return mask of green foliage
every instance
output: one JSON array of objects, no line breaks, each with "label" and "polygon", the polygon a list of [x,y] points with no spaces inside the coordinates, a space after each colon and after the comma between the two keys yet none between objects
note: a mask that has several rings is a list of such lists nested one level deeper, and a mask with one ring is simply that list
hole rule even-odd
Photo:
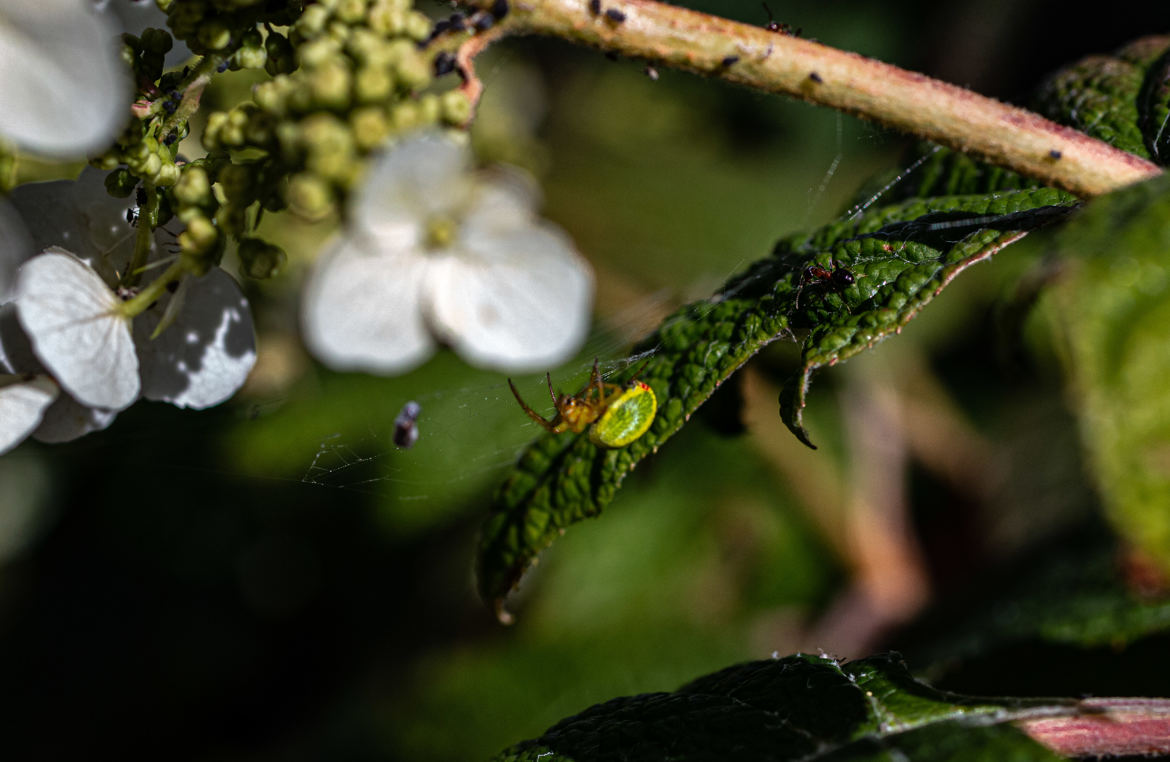
[{"label": "green foliage", "polygon": [[1170,177],[1165,175],[1092,202],[1060,235],[1059,250],[1069,272],[1053,295],[1053,318],[1066,341],[1068,363],[1080,400],[1082,433],[1110,515],[1128,539],[1158,561],[1163,568],[1170,569],[1170,397],[1166,392],[1166,380],[1170,375],[1170,212]]},{"label": "green foliage", "polygon": [[670,759],[690,762],[805,759],[859,760],[882,759],[929,760],[947,759],[1052,760],[1060,758],[1010,725],[1011,721],[1074,711],[1072,701],[971,698],[943,693],[914,680],[896,657],[877,657],[844,663],[827,656],[798,655],[737,665],[695,680],[672,693],[654,693],[613,699],[555,724],[539,737],[519,744],[495,757],[496,762],[560,761],[603,762],[631,759]]},{"label": "green foliage", "polygon": [[[920,171],[911,195],[900,203],[862,211],[814,232],[782,238],[769,258],[756,263],[708,299],[683,307],[634,350],[653,354],[639,373],[661,401],[658,416],[647,434],[622,450],[601,451],[582,437],[545,435],[530,446],[497,492],[482,537],[478,563],[479,593],[502,613],[503,600],[538,554],[572,523],[600,514],[628,472],[676,433],[713,391],[762,347],[776,339],[803,336],[800,367],[781,393],[780,408],[784,421],[802,442],[813,446],[801,420],[812,373],[852,357],[898,331],[963,270],[1016,241],[1031,230],[1064,218],[1077,202],[1070,194],[1036,186],[1012,173],[992,168],[945,150],[928,148],[911,166]],[[1166,112],[1167,89],[1158,78],[1167,65],[1167,37],[1149,37],[1132,44],[1112,56],[1093,57],[1053,76],[1041,89],[1036,102],[1051,117],[1085,127],[1091,134],[1148,157],[1164,138],[1165,126],[1152,120]],[[843,268],[853,275],[850,284],[833,280],[832,273]],[[1170,546],[1170,526],[1154,544]]]},{"label": "green foliage", "polygon": [[[534,558],[568,525],[597,514],[610,501],[625,475],[672,436],[723,381],[766,344],[807,328],[800,368],[781,397],[785,421],[801,440],[811,444],[800,420],[809,380],[815,369],[845,360],[899,330],[957,274],[1034,228],[1066,212],[1076,199],[1053,189],[1030,189],[983,196],[951,196],[910,201],[865,212],[857,219],[833,223],[814,233],[781,240],[774,253],[731,280],[714,296],[680,309],[634,350],[653,353],[638,372],[660,400],[658,414],[648,433],[623,449],[601,450],[583,436],[549,434],[537,440],[520,459],[499,490],[481,542],[478,579],[482,596],[499,603]],[[851,270],[856,282],[840,292],[824,281],[809,280],[803,272],[810,265]]]}]

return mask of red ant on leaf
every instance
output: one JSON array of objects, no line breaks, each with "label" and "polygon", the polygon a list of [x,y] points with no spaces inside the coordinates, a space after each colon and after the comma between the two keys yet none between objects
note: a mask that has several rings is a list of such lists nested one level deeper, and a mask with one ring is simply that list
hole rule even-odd
[{"label": "red ant on leaf", "polygon": [[794,303],[795,309],[799,309],[799,300],[806,286],[810,284],[815,285],[821,285],[824,289],[842,296],[844,290],[855,283],[858,277],[850,270],[838,262],[831,262],[828,267],[818,264],[807,265],[802,272],[799,282]]}]

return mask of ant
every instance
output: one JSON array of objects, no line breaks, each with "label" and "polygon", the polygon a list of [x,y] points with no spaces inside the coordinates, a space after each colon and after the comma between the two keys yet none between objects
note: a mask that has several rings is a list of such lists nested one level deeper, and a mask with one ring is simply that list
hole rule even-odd
[{"label": "ant", "polygon": [[810,284],[821,285],[828,290],[841,296],[844,290],[855,283],[858,277],[850,270],[838,262],[831,262],[829,267],[817,264],[809,265],[803,269],[799,282],[794,303],[795,309],[799,309],[799,301],[805,287]]},{"label": "ant", "polygon": [[802,31],[801,27],[794,30],[789,24],[777,22],[766,2],[761,3],[769,18],[769,22],[764,26],[768,31],[798,37],[800,37]]}]

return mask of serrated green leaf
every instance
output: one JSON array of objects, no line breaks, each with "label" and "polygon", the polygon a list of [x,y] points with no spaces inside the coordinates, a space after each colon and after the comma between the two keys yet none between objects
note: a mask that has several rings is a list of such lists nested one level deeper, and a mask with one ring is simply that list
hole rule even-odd
[{"label": "serrated green leaf", "polygon": [[1066,340],[1071,375],[1082,402],[1080,421],[1084,439],[1111,518],[1128,539],[1170,569],[1170,395],[1166,392],[1170,373],[1170,176],[1165,175],[1093,201],[1060,236],[1059,250],[1070,259],[1070,274],[1055,292],[1056,321]]},{"label": "serrated green leaf", "polygon": [[728,762],[771,760],[935,760],[939,759],[1052,760],[1060,758],[1009,724],[1015,720],[1076,713],[1076,701],[972,698],[943,693],[913,679],[897,657],[881,656],[844,664],[826,656],[799,655],[738,665],[695,680],[673,693],[645,694],[610,700],[556,724],[538,738],[515,746],[496,757],[497,762],[528,760],[605,762],[629,759]]},{"label": "serrated green leaf", "polygon": [[[1070,194],[1035,186],[1034,182],[943,149],[925,148],[914,166],[913,180],[902,184],[890,198],[913,194],[901,202],[861,212],[810,234],[781,239],[771,257],[757,263],[710,298],[679,310],[634,350],[654,353],[639,375],[653,387],[661,408],[648,434],[621,450],[599,450],[583,436],[543,436],[528,448],[496,494],[481,540],[477,570],[481,595],[501,609],[503,599],[539,553],[572,523],[600,514],[628,472],[671,437],[724,380],[768,342],[805,330],[800,371],[786,384],[779,403],[783,420],[802,442],[813,446],[800,420],[811,376],[817,369],[843,361],[899,330],[956,275],[1034,229],[1065,214],[1077,202]],[[1147,37],[1110,56],[1094,56],[1057,73],[1046,82],[1034,102],[1045,115],[1138,154],[1163,160],[1170,158],[1170,88],[1164,75],[1170,68],[1170,37]],[[855,274],[854,284],[841,289],[802,275],[810,264],[830,271],[843,267]]]},{"label": "serrated green leaf", "polygon": [[[481,541],[478,569],[481,594],[498,605],[539,552],[570,524],[598,514],[613,497],[625,475],[672,436],[725,379],[766,344],[806,328],[801,369],[787,387],[782,406],[785,421],[802,440],[811,444],[799,420],[810,376],[817,368],[845,360],[898,331],[957,274],[1035,228],[1065,214],[1076,199],[1060,190],[1036,188],[994,194],[916,199],[868,211],[856,219],[833,223],[813,233],[782,239],[772,256],[756,263],[711,298],[683,307],[634,350],[653,353],[637,372],[659,399],[659,411],[648,433],[625,448],[604,450],[591,443],[586,435],[547,434],[528,447],[497,492]],[[855,283],[841,291],[802,274],[813,263],[831,269],[846,267],[855,275]]]}]

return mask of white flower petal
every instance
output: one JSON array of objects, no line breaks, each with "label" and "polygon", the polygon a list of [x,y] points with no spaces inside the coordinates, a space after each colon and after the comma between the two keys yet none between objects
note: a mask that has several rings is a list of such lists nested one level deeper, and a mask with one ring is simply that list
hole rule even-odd
[{"label": "white flower petal", "polygon": [[94,431],[104,430],[116,419],[117,411],[108,410],[86,406],[78,402],[67,394],[63,393],[47,409],[39,426],[32,433],[32,437],[39,441],[51,444],[74,440]]},{"label": "white flower petal", "polygon": [[517,168],[497,167],[487,172],[481,173],[483,178],[475,188],[468,208],[461,221],[466,235],[475,235],[487,232],[503,232],[536,225],[534,211],[540,203],[540,191],[531,175]]},{"label": "white flower petal", "polygon": [[115,28],[108,18],[93,11],[85,0],[6,0],[0,7],[0,134],[31,151],[57,156],[79,156],[107,147],[129,119],[128,104],[131,93],[129,72],[119,56]]},{"label": "white flower petal", "polygon": [[385,373],[403,372],[416,366],[432,353],[434,344],[425,327],[419,302],[420,284],[429,263],[421,254],[413,252],[371,252],[365,239],[349,236],[341,239],[320,257],[307,282],[302,312],[302,323],[306,344],[317,358],[335,370],[356,369]]},{"label": "white flower petal", "polygon": [[6,452],[25,439],[40,423],[46,409],[59,394],[58,386],[46,376],[0,376],[0,453]]},{"label": "white flower petal", "polygon": [[256,359],[254,329],[248,303],[235,280],[222,269],[214,268],[203,277],[184,280],[185,298],[175,321],[154,339],[150,337],[165,311],[165,304],[158,304],[136,319],[134,329],[142,379],[142,395],[149,399],[168,402],[177,406],[201,409],[218,404],[229,398],[242,386]]},{"label": "white flower petal", "polygon": [[[412,134],[393,147],[373,162],[351,206],[352,220],[358,229],[380,237],[387,234],[399,237],[404,226],[416,231],[410,245],[417,244],[430,214],[454,214],[466,203],[473,186],[468,171],[471,159],[470,153],[464,142],[438,130],[428,130]],[[404,245],[387,241],[386,246]]]},{"label": "white flower petal", "polygon": [[590,269],[561,230],[547,226],[520,229],[511,233],[475,236],[463,242],[469,248],[437,261],[425,284],[424,298],[434,330],[470,363],[503,370],[533,370],[564,362],[581,347],[589,326],[593,281]]},{"label": "white flower petal", "polygon": [[[75,181],[57,181],[25,184],[14,189],[11,200],[21,216],[32,238],[35,253],[53,246],[64,248],[96,269],[110,283],[125,266],[133,252],[136,229],[126,221],[126,210],[135,205],[133,199],[121,199],[110,196],[104,186],[105,172],[87,167]],[[155,250],[159,249],[160,236],[165,234],[160,230],[155,232]]]},{"label": "white flower petal", "polygon": [[82,404],[120,411],[137,399],[139,389],[138,364],[128,319],[119,313],[120,302],[113,292],[91,268],[67,252],[49,250],[31,259],[20,268],[17,281],[17,314],[32,343],[34,352],[60,384]]},{"label": "white flower petal", "polygon": [[12,299],[12,289],[16,271],[20,264],[33,255],[35,251],[31,240],[25,227],[15,209],[7,203],[0,201],[0,304]]}]

